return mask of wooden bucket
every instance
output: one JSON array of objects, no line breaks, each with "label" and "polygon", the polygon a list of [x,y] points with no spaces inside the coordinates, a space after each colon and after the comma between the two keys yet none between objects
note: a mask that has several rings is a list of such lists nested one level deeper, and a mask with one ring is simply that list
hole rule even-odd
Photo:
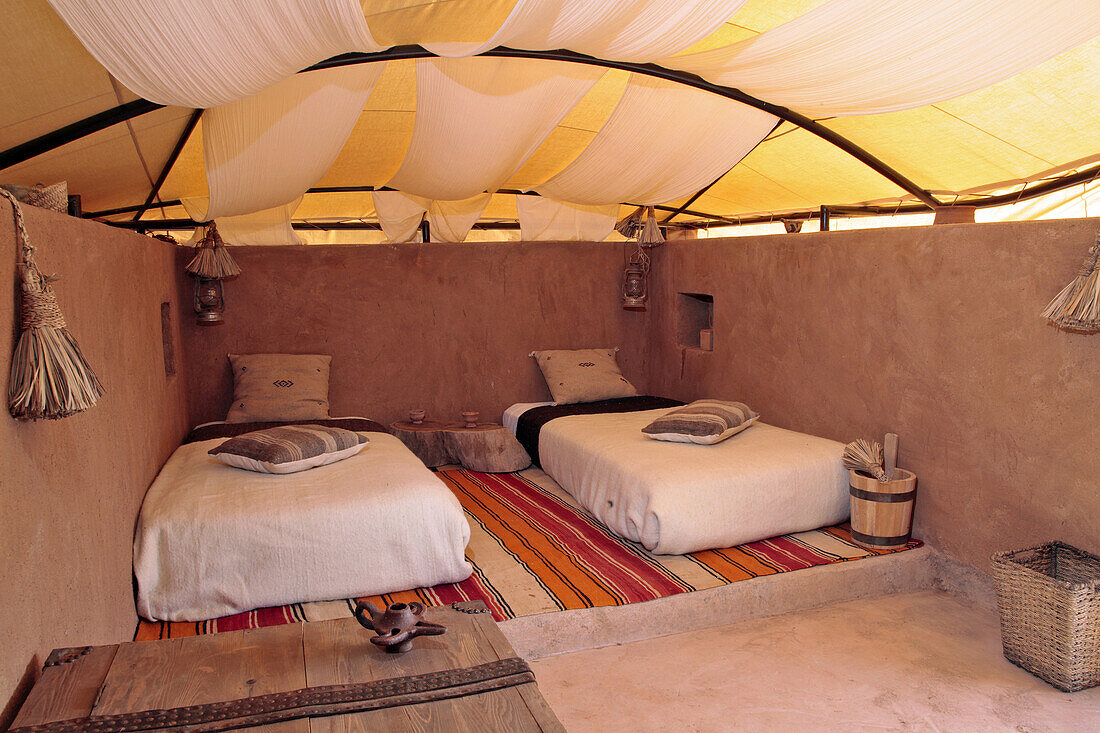
[{"label": "wooden bucket", "polygon": [[871,476],[850,469],[851,536],[859,546],[876,549],[892,549],[904,547],[910,538],[911,526],[916,489],[916,476],[911,472],[901,469],[895,469],[895,478],[887,482],[881,482]]}]

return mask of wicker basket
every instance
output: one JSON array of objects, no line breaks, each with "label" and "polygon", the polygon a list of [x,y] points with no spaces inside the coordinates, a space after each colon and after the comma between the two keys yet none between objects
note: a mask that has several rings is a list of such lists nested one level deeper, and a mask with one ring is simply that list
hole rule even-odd
[{"label": "wicker basket", "polygon": [[50,209],[62,213],[68,213],[68,203],[67,182],[62,182],[47,186],[40,183],[33,186],[29,186],[14,184],[5,184],[1,186],[12,193],[19,201],[36,207]]},{"label": "wicker basket", "polygon": [[1007,659],[1066,693],[1100,685],[1100,558],[1059,542],[1051,542],[1037,547],[992,555],[992,563],[1000,616],[1004,654]]}]

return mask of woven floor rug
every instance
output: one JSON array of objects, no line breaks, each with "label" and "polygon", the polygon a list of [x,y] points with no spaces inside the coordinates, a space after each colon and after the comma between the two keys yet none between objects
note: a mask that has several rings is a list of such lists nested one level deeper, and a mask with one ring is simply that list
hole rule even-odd
[{"label": "woven floor rug", "polygon": [[[674,556],[650,554],[639,545],[613,535],[543,473],[534,469],[514,474],[488,474],[462,470],[445,470],[438,473],[460,500],[473,531],[466,555],[474,566],[474,574],[463,582],[369,597],[377,604],[417,601],[433,606],[461,600],[484,600],[497,620],[552,611],[629,604],[764,576],[833,563],[857,560],[918,547],[923,543],[915,539],[901,550],[870,550],[857,546],[851,539],[847,523],[727,548]],[[354,600],[348,599],[260,609],[199,623],[140,621],[135,640],[163,639],[305,621],[312,621],[351,616]]]}]

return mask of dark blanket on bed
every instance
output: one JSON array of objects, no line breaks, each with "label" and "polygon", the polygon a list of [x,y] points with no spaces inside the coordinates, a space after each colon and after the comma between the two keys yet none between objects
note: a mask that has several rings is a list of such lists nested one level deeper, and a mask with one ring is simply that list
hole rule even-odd
[{"label": "dark blanket on bed", "polygon": [[357,432],[389,432],[381,425],[371,420],[360,418],[330,418],[328,419],[305,420],[281,422],[218,423],[200,426],[193,429],[183,441],[183,444],[222,438],[229,438],[264,429],[289,425],[316,425],[340,428]]},{"label": "dark blanket on bed", "polygon": [[682,406],[683,402],[667,398],[648,396],[631,397],[572,404],[543,406],[530,409],[521,415],[517,424],[517,438],[527,451],[535,465],[541,467],[538,449],[541,430],[545,424],[556,418],[573,415],[631,412]]}]

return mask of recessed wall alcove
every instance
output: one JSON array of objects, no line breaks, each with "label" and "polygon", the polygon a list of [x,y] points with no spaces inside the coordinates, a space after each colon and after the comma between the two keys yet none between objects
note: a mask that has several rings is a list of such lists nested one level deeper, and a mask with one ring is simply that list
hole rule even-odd
[{"label": "recessed wall alcove", "polygon": [[[713,317],[714,297],[709,294],[679,292],[677,296],[676,310],[677,326],[677,344],[682,347],[705,351],[713,351]],[[701,343],[701,333],[705,330],[711,331],[711,344]]]}]

